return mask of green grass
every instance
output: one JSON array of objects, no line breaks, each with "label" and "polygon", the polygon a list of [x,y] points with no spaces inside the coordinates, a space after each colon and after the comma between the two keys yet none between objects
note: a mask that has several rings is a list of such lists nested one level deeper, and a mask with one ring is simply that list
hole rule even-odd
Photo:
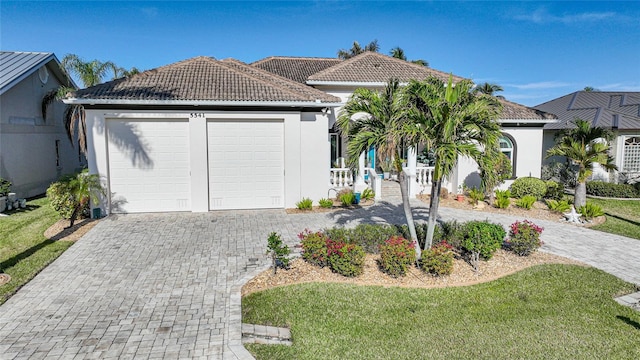
[{"label": "green grass", "polygon": [[640,357],[640,312],[617,304],[612,297],[635,291],[635,287],[597,269],[568,265],[543,265],[534,267],[493,282],[473,286],[442,289],[412,289],[357,286],[341,284],[303,284],[277,288],[249,295],[243,299],[243,322],[279,326],[291,326],[293,346],[249,344],[245,347],[258,359],[526,359],[636,359]]},{"label": "green grass", "polygon": [[46,197],[27,202],[27,208],[17,211],[9,212],[10,216],[0,217],[0,266],[0,271],[12,276],[10,282],[0,286],[0,304],[4,303],[15,292],[72,245],[71,242],[61,241],[57,242],[48,240],[43,235],[44,231],[57,221],[59,217],[55,211],[49,206]]},{"label": "green grass", "polygon": [[600,225],[592,227],[592,229],[614,234],[626,236],[631,238],[640,239],[640,201],[630,200],[596,199],[588,197],[587,201],[599,205],[605,210],[606,222]]}]

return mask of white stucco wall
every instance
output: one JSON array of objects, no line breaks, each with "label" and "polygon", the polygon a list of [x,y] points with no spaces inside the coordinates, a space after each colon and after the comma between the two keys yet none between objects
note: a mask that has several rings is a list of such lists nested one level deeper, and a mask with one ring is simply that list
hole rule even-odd
[{"label": "white stucco wall", "polygon": [[[292,209],[301,198],[308,197],[316,201],[325,196],[328,189],[329,145],[327,131],[328,117],[321,113],[279,112],[243,112],[221,111],[203,111],[204,117],[190,117],[190,113],[182,111],[167,111],[163,112],[143,111],[100,110],[87,110],[88,145],[91,150],[87,160],[90,172],[99,174],[107,181],[109,173],[107,147],[108,135],[105,130],[105,122],[111,119],[150,119],[165,118],[189,120],[191,195],[191,210],[195,212],[209,212],[208,195],[207,129],[207,121],[238,119],[239,120],[282,120],[284,124],[284,206]],[[101,207],[107,211],[107,201],[102,201]]]},{"label": "white stucco wall", "polygon": [[[49,106],[47,120],[43,119],[41,112],[41,102],[46,93],[56,88],[61,84],[51,70],[47,83],[43,84],[40,80],[37,71],[27,77],[0,96],[0,177],[13,182],[12,190],[19,197],[29,197],[43,194],[52,181],[56,181],[61,175],[73,172],[82,166],[83,162],[79,159],[77,144],[74,149],[66,134],[63,124],[65,105],[58,101]],[[56,155],[55,148],[56,140],[59,140],[60,166],[56,166]]]}]

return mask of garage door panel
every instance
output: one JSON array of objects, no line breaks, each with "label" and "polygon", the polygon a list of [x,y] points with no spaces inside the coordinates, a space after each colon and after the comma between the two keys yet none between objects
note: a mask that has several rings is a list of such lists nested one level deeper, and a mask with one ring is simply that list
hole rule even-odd
[{"label": "garage door panel", "polygon": [[279,208],[284,207],[283,197],[284,189],[284,126],[282,121],[247,121],[209,121],[208,126],[209,186],[210,202],[210,209],[240,209],[263,208]]},{"label": "garage door panel", "polygon": [[112,203],[118,203],[113,212],[144,212],[187,211],[191,209],[190,201],[189,144],[189,125],[187,121],[181,121],[157,119],[134,120],[128,119],[108,119],[107,124],[109,142],[108,146],[110,190],[112,194]]}]

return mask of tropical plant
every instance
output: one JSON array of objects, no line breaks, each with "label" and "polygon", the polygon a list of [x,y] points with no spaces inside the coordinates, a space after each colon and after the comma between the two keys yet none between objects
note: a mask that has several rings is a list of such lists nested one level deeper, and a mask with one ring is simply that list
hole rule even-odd
[{"label": "tropical plant", "polygon": [[504,90],[503,87],[497,84],[487,83],[489,82],[484,82],[484,83],[477,85],[474,89],[475,92],[482,93],[490,96],[494,96],[496,92],[500,92]]},{"label": "tropical plant", "polygon": [[570,210],[571,206],[567,200],[562,200],[548,199],[547,198],[546,203],[548,207],[551,211],[559,213],[563,213]]},{"label": "tropical plant", "polygon": [[415,249],[415,245],[410,241],[400,236],[394,236],[386,240],[384,244],[380,245],[380,266],[384,272],[394,277],[404,276],[409,268],[416,260]]},{"label": "tropical plant", "polygon": [[320,207],[325,208],[332,208],[333,206],[333,200],[325,198],[323,198],[318,201]]},{"label": "tropical plant", "polygon": [[12,183],[5,179],[1,178],[0,179],[0,197],[6,196],[9,194]]},{"label": "tropical plant", "polygon": [[313,200],[312,200],[309,198],[303,198],[303,199],[296,203],[296,207],[301,210],[311,210],[313,206]]},{"label": "tropical plant", "polygon": [[327,242],[329,239],[326,235],[321,232],[312,232],[306,228],[305,230],[297,235],[301,242],[302,252],[302,257],[305,261],[317,266],[323,267],[328,264],[327,247]]},{"label": "tropical plant", "polygon": [[[391,49],[389,53],[392,57],[406,61],[409,61],[406,56],[403,49],[399,47],[396,47]],[[420,59],[416,59],[418,60],[412,60],[409,62],[427,67],[429,66],[428,62],[424,60]]]},{"label": "tropical plant", "polygon": [[282,268],[287,269],[289,265],[289,258],[290,250],[288,246],[284,243],[280,235],[275,232],[271,232],[267,240],[268,243],[267,248],[267,254],[271,255],[272,261],[273,273],[275,276],[278,267]]},{"label": "tropical plant", "polygon": [[373,200],[375,197],[375,192],[370,188],[365,188],[361,194],[361,200]]},{"label": "tropical plant", "polygon": [[494,203],[496,207],[502,209],[506,209],[509,207],[510,203],[511,194],[509,190],[505,190],[496,190],[495,193],[495,201]]},{"label": "tropical plant", "polygon": [[462,244],[463,248],[470,254],[470,262],[476,272],[479,270],[479,259],[489,260],[493,255],[501,246],[506,234],[504,228],[498,224],[494,224],[484,221],[470,221],[465,224],[465,235]]},{"label": "tropical plant", "polygon": [[542,199],[546,193],[547,189],[546,183],[542,180],[537,178],[531,177],[522,177],[517,179],[513,182],[509,188],[513,197],[520,198],[528,195],[532,195],[537,199]]},{"label": "tropical plant", "polygon": [[426,250],[423,250],[420,262],[421,269],[426,272],[438,276],[450,275],[453,271],[453,260],[454,258],[453,247],[443,240],[443,241]]},{"label": "tropical plant", "polygon": [[556,181],[550,180],[546,180],[545,183],[547,188],[546,192],[544,196],[545,199],[550,199],[559,200],[563,199],[564,195],[564,185],[561,183]]},{"label": "tropical plant", "polygon": [[535,202],[536,202],[536,197],[532,195],[526,195],[516,200],[516,205],[527,210],[530,210]]},{"label": "tropical plant", "polygon": [[341,275],[348,277],[354,277],[360,275],[364,270],[365,252],[361,246],[332,240],[326,240],[327,248],[328,262],[331,270]]},{"label": "tropical plant", "polygon": [[483,154],[479,159],[478,164],[480,170],[481,188],[489,197],[489,202],[494,203],[494,189],[512,176],[512,169],[511,162],[507,156],[499,150],[498,147],[486,149]]},{"label": "tropical plant", "polygon": [[605,214],[604,210],[600,206],[590,202],[586,202],[586,204],[582,206],[577,209],[577,212],[584,216],[586,220],[590,220],[596,217],[601,216]]},{"label": "tropical plant", "polygon": [[439,204],[439,195],[443,179],[451,173],[455,167],[459,156],[467,156],[478,161],[482,154],[481,148],[495,148],[501,133],[499,125],[496,120],[501,111],[501,105],[495,98],[473,92],[473,82],[464,79],[454,86],[451,75],[446,86],[439,78],[431,77],[423,81],[412,80],[406,87],[406,96],[410,110],[410,123],[405,130],[408,134],[409,139],[408,143],[416,146],[421,143],[434,152],[435,162],[431,193],[427,235],[424,248],[429,248],[432,243]]},{"label": "tropical plant", "polygon": [[53,183],[47,190],[47,195],[51,200],[51,204],[58,213],[64,218],[70,220],[69,228],[73,226],[76,219],[87,209],[90,202],[99,203],[99,195],[106,196],[106,193],[102,185],[98,174],[89,174],[87,169],[77,173],[64,176],[58,181]]},{"label": "tropical plant", "polygon": [[411,239],[416,245],[416,254],[419,250],[409,198],[407,177],[403,170],[401,162],[402,144],[405,139],[403,128],[406,124],[407,120],[405,111],[406,107],[398,80],[390,80],[382,92],[378,92],[363,88],[356,89],[351,97],[341,110],[337,122],[343,133],[347,135],[348,143],[347,147],[348,161],[351,167],[355,167],[361,153],[365,152],[373,146],[381,156],[393,160],[393,166],[399,175],[399,179],[405,217],[410,231]]},{"label": "tropical plant", "polygon": [[337,51],[338,58],[343,59],[348,59],[355,56],[360,54],[366,52],[366,51],[379,52],[380,48],[378,44],[377,39],[375,39],[372,41],[363,48],[357,41],[354,41],[352,47],[349,49],[341,49]]},{"label": "tropical plant", "polygon": [[564,156],[571,160],[578,167],[577,180],[575,191],[574,203],[578,208],[586,205],[586,182],[593,172],[593,167],[596,163],[607,170],[618,170],[610,153],[611,147],[609,144],[613,136],[609,130],[599,127],[592,127],[588,121],[577,119],[573,123],[575,127],[562,132],[560,136],[556,141],[556,145],[547,151],[547,157],[556,156]]},{"label": "tropical plant", "polygon": [[349,189],[348,189],[341,191],[338,195],[338,199],[344,207],[345,206],[350,206],[355,203],[356,199],[356,197],[353,191]]},{"label": "tropical plant", "polygon": [[468,190],[468,194],[470,199],[470,203],[473,205],[477,205],[480,201],[484,201],[485,197],[485,193],[481,190],[475,187]]}]

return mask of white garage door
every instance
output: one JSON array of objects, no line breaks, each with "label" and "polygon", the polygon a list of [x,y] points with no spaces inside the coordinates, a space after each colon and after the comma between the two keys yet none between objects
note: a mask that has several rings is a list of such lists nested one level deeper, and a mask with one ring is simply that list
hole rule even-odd
[{"label": "white garage door", "polygon": [[112,212],[146,212],[191,211],[190,188],[189,141],[189,125],[187,121],[166,120],[160,119],[138,120],[110,119],[106,121],[108,133],[109,175],[112,207]]},{"label": "white garage door", "polygon": [[208,145],[210,210],[224,209],[239,209],[280,208],[284,207],[284,127],[282,121],[262,121],[208,121]]}]

